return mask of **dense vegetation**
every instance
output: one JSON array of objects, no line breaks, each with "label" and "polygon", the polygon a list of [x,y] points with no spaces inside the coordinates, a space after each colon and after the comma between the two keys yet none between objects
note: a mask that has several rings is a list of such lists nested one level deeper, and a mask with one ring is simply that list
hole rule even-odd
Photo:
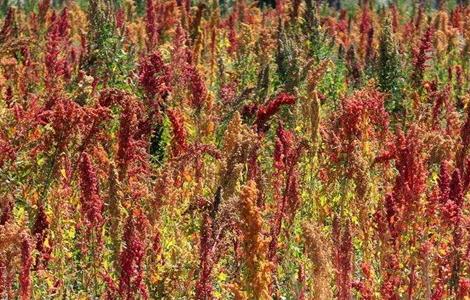
[{"label": "dense vegetation", "polygon": [[160,0],[20,1],[14,3],[3,0],[0,5],[0,299],[344,299],[470,299],[470,7],[467,1],[343,1],[285,0],[253,2],[248,0],[220,1]]}]

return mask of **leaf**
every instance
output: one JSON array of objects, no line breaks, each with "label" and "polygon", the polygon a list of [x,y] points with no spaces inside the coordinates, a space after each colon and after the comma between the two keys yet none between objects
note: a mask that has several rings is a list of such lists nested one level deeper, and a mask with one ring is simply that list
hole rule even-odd
[{"label": "leaf", "polygon": [[225,282],[226,281],[228,277],[226,273],[222,272],[218,274],[217,279],[222,282]]}]

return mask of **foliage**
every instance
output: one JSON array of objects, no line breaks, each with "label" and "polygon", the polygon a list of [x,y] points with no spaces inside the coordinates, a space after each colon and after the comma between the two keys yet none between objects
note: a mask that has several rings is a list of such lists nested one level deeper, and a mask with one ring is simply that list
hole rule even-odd
[{"label": "foliage", "polygon": [[470,8],[465,1],[342,1],[286,0],[270,1],[103,0],[81,1],[0,1],[0,299],[374,299],[470,299]]}]

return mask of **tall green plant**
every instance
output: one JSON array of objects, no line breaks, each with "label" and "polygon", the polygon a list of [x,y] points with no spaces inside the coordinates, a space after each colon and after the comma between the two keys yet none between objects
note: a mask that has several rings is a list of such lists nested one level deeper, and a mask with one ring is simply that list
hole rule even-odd
[{"label": "tall green plant", "polygon": [[391,97],[386,105],[389,110],[393,111],[402,110],[401,95],[403,81],[400,57],[394,39],[390,19],[386,18],[380,37],[379,42],[379,47],[377,71],[377,76],[379,89],[384,92],[389,93]]}]

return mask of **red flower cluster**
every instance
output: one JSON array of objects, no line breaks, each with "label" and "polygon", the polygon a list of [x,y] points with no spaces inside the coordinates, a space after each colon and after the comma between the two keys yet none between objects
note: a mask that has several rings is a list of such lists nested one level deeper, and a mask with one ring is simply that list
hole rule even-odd
[{"label": "red flower cluster", "polygon": [[272,262],[275,267],[278,262],[278,243],[283,221],[292,224],[295,215],[300,206],[299,185],[299,174],[297,169],[297,165],[302,151],[304,147],[304,143],[299,143],[292,132],[285,129],[281,123],[277,130],[275,143],[274,158],[274,166],[275,172],[273,184],[276,209],[272,222],[270,232],[271,240],[268,246],[268,259]]},{"label": "red flower cluster", "polygon": [[200,110],[204,104],[207,96],[207,91],[204,80],[194,65],[188,65],[185,69],[184,79],[185,78],[191,92],[190,101],[191,106],[197,110]]},{"label": "red flower cluster", "polygon": [[119,285],[119,294],[126,299],[135,299],[139,292],[144,299],[148,299],[148,293],[143,281],[143,269],[144,271],[143,261],[145,253],[145,242],[147,221],[142,212],[137,210],[132,213],[128,218],[124,230],[124,235],[123,239],[124,243],[124,247],[120,255],[120,265],[121,271]]},{"label": "red flower cluster", "polygon": [[40,264],[39,257],[40,255],[47,263],[48,257],[48,253],[46,253],[50,250],[46,248],[44,244],[47,237],[48,236],[49,222],[43,205],[39,205],[37,212],[35,222],[32,229],[32,234],[36,240],[36,249],[39,253],[38,258],[36,262],[36,266]]},{"label": "red flower cluster", "polygon": [[149,51],[154,48],[158,40],[158,33],[156,29],[155,7],[154,2],[153,0],[147,0],[146,3],[146,20],[145,18],[146,23],[147,43],[147,48]]},{"label": "red flower cluster", "polygon": [[200,272],[199,279],[196,285],[196,299],[213,299],[212,290],[212,277],[211,275],[214,264],[214,250],[213,227],[213,223],[211,218],[208,213],[204,213],[202,221],[200,238],[200,248],[199,252],[200,260]]},{"label": "red flower cluster", "polygon": [[45,57],[45,64],[47,71],[47,78],[46,82],[49,92],[58,87],[55,86],[57,78],[63,75],[68,75],[69,73],[66,57],[60,57],[61,51],[66,45],[69,25],[67,9],[65,8],[59,17],[56,16],[55,11],[51,16],[51,24],[48,29],[47,36],[47,49]]},{"label": "red flower cluster", "polygon": [[31,282],[30,273],[32,262],[31,252],[32,250],[30,236],[24,235],[21,244],[21,264],[22,262],[21,271],[19,276],[20,292],[20,300],[26,300],[30,299],[31,291],[30,293],[31,286]]},{"label": "red flower cluster", "polygon": [[266,132],[267,128],[266,124],[271,117],[276,114],[282,105],[291,105],[296,102],[296,98],[288,93],[280,93],[273,99],[266,104],[259,107],[256,115],[256,119],[255,124],[257,129],[259,133]]},{"label": "red flower cluster", "polygon": [[170,81],[171,79],[171,74],[168,66],[164,63],[162,58],[159,52],[155,50],[155,52],[143,58],[139,68],[139,82],[145,92],[147,99],[153,100],[157,96],[164,100],[171,91]]},{"label": "red flower cluster", "polygon": [[430,58],[429,53],[432,49],[432,39],[434,32],[433,27],[429,26],[422,37],[420,41],[420,45],[418,49],[415,53],[414,64],[414,73],[411,75],[416,85],[418,85],[423,81],[424,71],[426,67],[426,63]]},{"label": "red flower cluster", "polygon": [[352,240],[350,224],[348,223],[342,225],[336,215],[333,220],[332,238],[334,243],[333,254],[333,265],[336,270],[336,285],[338,288],[337,298],[341,300],[346,300],[351,299],[352,295],[352,249]]},{"label": "red flower cluster", "polygon": [[174,138],[173,147],[173,155],[177,156],[183,153],[187,150],[188,146],[186,142],[186,131],[184,127],[184,122],[183,117],[180,111],[176,109],[170,109],[166,112],[171,123]]},{"label": "red flower cluster", "polygon": [[103,202],[98,192],[98,183],[95,171],[91,161],[90,156],[86,153],[82,154],[82,159],[80,163],[80,177],[81,197],[81,201],[82,209],[85,220],[87,226],[91,228],[97,228],[102,224],[103,220],[102,214],[103,208]]},{"label": "red flower cluster", "polygon": [[132,137],[135,131],[136,123],[136,109],[134,101],[128,97],[125,97],[123,105],[123,111],[121,115],[120,122],[119,136],[117,156],[118,165],[119,173],[119,180],[123,180],[125,178],[128,171],[130,161],[131,161],[135,153],[135,142]]}]

